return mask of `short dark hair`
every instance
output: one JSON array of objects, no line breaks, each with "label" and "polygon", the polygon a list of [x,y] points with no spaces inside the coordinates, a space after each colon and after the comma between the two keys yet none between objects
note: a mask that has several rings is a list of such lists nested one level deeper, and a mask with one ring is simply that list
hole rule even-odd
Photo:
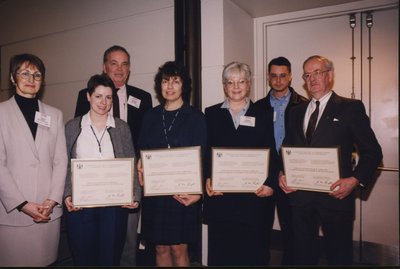
[{"label": "short dark hair", "polygon": [[103,59],[103,63],[106,63],[108,59],[109,54],[116,51],[121,51],[125,53],[128,57],[128,61],[130,64],[130,55],[126,49],[124,47],[116,45],[113,45],[104,52]]},{"label": "short dark hair", "polygon": [[166,103],[162,95],[162,90],[161,83],[163,79],[168,79],[176,76],[181,78],[182,82],[182,98],[184,102],[190,102],[190,96],[192,88],[192,81],[185,68],[182,64],[173,61],[169,61],[160,66],[154,80],[155,82],[155,91],[159,100],[161,104]]},{"label": "short dark hair", "polygon": [[291,64],[289,60],[286,58],[281,56],[276,58],[275,58],[270,61],[268,65],[268,74],[271,70],[271,66],[273,65],[280,66],[286,66],[288,69],[289,73],[291,73]]},{"label": "short dark hair", "polygon": [[87,91],[89,94],[91,96],[95,89],[99,86],[109,87],[112,89],[113,95],[113,99],[116,93],[116,89],[114,84],[112,80],[105,74],[94,74],[89,80],[87,84]]},{"label": "short dark hair", "polygon": [[18,71],[25,62],[29,65],[27,66],[33,66],[37,68],[42,75],[42,85],[44,84],[45,74],[45,67],[43,62],[38,56],[31,54],[24,53],[26,54],[22,54],[14,55],[10,60],[9,71],[15,82],[17,81],[16,76]]}]

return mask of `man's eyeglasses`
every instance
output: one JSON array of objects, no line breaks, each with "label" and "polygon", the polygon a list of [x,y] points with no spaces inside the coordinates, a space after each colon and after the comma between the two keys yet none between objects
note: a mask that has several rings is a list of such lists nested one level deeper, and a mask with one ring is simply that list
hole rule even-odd
[{"label": "man's eyeglasses", "polygon": [[307,81],[311,79],[311,77],[313,77],[319,79],[321,78],[323,74],[330,71],[331,70],[323,70],[325,71],[320,70],[316,70],[310,73],[304,73],[302,77],[305,81]]},{"label": "man's eyeglasses", "polygon": [[34,80],[39,81],[41,81],[43,77],[41,73],[37,72],[36,72],[32,74],[30,72],[26,71],[19,73],[18,71],[17,74],[21,76],[24,80],[29,80],[31,76],[32,76]]},{"label": "man's eyeglasses", "polygon": [[272,80],[275,80],[279,78],[281,79],[285,79],[289,77],[289,74],[283,73],[279,74],[272,73],[268,75],[270,76],[268,77]]}]

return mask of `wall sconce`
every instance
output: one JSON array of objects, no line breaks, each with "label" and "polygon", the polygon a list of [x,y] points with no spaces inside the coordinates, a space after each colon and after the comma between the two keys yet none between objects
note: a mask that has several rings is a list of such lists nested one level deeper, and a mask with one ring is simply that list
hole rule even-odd
[{"label": "wall sconce", "polygon": [[373,17],[372,13],[367,13],[366,20],[366,24],[368,28],[371,28],[373,25]]},{"label": "wall sconce", "polygon": [[350,14],[349,23],[350,23],[350,27],[353,29],[355,28],[356,24],[356,18],[355,14]]}]

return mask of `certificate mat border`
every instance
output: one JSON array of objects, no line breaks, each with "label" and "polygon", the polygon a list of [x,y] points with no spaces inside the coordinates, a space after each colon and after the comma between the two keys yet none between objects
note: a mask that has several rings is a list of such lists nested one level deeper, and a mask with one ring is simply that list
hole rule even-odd
[{"label": "certificate mat border", "polygon": [[[270,153],[271,148],[244,148],[240,147],[236,148],[226,147],[211,147],[211,164],[212,168],[211,177],[211,185],[213,184],[214,172],[214,162],[213,158],[214,154],[214,150],[225,151],[242,151],[240,150],[247,151],[266,151],[268,162],[267,160],[266,167],[266,172],[267,178],[265,179],[268,179],[269,173]],[[253,193],[257,190],[252,191],[250,190],[245,190],[241,191],[237,190],[217,190],[218,192],[233,193]]]},{"label": "certificate mat border", "polygon": [[[284,172],[286,176],[286,165],[284,149],[306,149],[304,150],[311,149],[309,150],[318,149],[330,149],[336,151],[337,159],[337,171],[339,176],[338,180],[341,176],[340,165],[340,157],[339,152],[340,148],[339,146],[323,147],[315,147],[317,146],[312,147],[292,146],[282,146],[281,149],[281,154],[283,162]],[[309,188],[293,187],[288,185],[288,187],[292,188],[292,189],[308,191],[321,192],[330,193],[334,191],[329,190],[314,188]]]},{"label": "certificate mat border", "polygon": [[[71,159],[71,174],[72,196],[72,202],[74,206],[84,208],[106,207],[111,206],[116,206],[129,205],[133,203],[134,199],[134,170],[135,158],[131,157],[133,158],[126,158],[94,159]],[[73,203],[74,199],[73,200],[74,188],[74,171],[75,163],[86,162],[112,162],[114,161],[126,161],[131,163],[131,174],[130,178],[131,186],[130,190],[131,194],[130,196],[131,198],[129,202],[125,203],[114,203],[96,204],[92,204],[76,205]]]},{"label": "certificate mat border", "polygon": [[198,162],[199,168],[199,179],[198,177],[199,182],[200,190],[192,192],[173,192],[153,193],[149,193],[146,187],[146,182],[145,184],[146,179],[144,173],[143,174],[143,180],[144,184],[143,189],[143,195],[146,196],[165,196],[181,194],[198,194],[202,195],[203,193],[203,182],[202,177],[203,179],[202,165],[201,150],[201,146],[190,146],[186,147],[166,148],[142,150],[140,152],[143,170],[145,161],[144,154],[152,152],[158,152],[179,151],[190,150],[197,151]]}]

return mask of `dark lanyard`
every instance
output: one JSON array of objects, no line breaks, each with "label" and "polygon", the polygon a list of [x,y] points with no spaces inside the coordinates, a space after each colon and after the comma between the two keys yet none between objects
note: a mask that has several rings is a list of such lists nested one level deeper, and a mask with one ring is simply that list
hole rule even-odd
[{"label": "dark lanyard", "polygon": [[165,123],[165,109],[163,109],[163,113],[162,116],[164,132],[166,143],[167,141],[168,148],[172,148],[171,147],[169,143],[168,137],[168,133],[171,131],[175,121],[180,111],[180,107],[177,112],[176,112],[172,121],[168,129],[168,131],[167,131]]},{"label": "dark lanyard", "polygon": [[98,144],[100,154],[102,152],[101,149],[101,142],[104,136],[105,132],[107,128],[106,126],[105,128],[100,139],[100,141],[98,138],[92,126],[90,124],[90,127],[95,137]]}]

